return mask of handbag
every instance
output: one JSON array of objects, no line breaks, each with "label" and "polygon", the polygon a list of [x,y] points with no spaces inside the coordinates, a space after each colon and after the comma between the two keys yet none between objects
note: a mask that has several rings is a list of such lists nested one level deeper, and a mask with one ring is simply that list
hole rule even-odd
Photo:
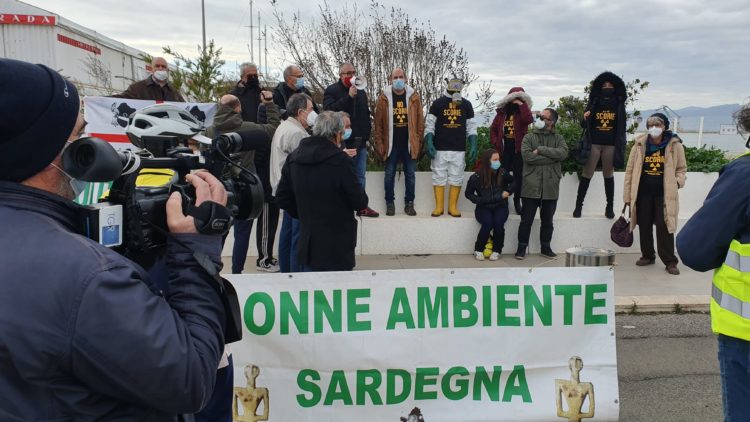
[{"label": "handbag", "polygon": [[610,232],[611,240],[620,247],[630,247],[633,243],[633,234],[630,228],[630,219],[625,217],[625,213],[629,206],[629,204],[625,204],[620,216],[611,227]]},{"label": "handbag", "polygon": [[584,129],[578,141],[577,141],[573,151],[573,156],[578,164],[582,166],[585,165],[588,160],[589,156],[591,152],[591,144],[588,137],[588,129],[584,127]]}]

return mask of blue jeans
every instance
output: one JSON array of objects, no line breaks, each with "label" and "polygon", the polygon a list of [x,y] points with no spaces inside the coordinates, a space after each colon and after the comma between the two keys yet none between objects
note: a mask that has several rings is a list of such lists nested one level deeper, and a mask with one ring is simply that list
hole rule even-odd
[{"label": "blue jeans", "polygon": [[723,395],[724,421],[729,422],[750,421],[750,342],[719,334],[718,339],[718,355],[720,367]]},{"label": "blue jeans", "polygon": [[297,247],[300,231],[300,224],[299,220],[292,217],[284,210],[279,242],[279,251],[278,249],[280,270],[282,273],[301,272],[297,261]]},{"label": "blue jeans", "polygon": [[475,209],[475,218],[480,223],[481,227],[477,236],[474,250],[480,252],[484,251],[485,246],[489,238],[491,230],[493,233],[493,252],[501,253],[504,245],[505,230],[504,225],[508,218],[509,212],[507,206],[500,206],[496,208],[489,208],[478,206]]},{"label": "blue jeans", "polygon": [[399,161],[403,163],[403,171],[405,179],[405,202],[413,202],[415,198],[415,181],[416,161],[412,159],[406,146],[392,150],[390,155],[387,159],[385,165],[385,175],[384,182],[385,198],[386,202],[394,202],[395,199],[394,188],[395,177],[397,165]]},{"label": "blue jeans", "polygon": [[241,274],[245,265],[249,245],[249,241],[252,230],[254,220],[246,221],[248,220],[234,220],[234,240],[232,256],[232,274]]},{"label": "blue jeans", "polygon": [[367,159],[368,155],[367,148],[359,148],[357,151],[357,155],[353,158],[354,168],[360,183],[363,189],[365,188],[366,180],[366,173]]}]

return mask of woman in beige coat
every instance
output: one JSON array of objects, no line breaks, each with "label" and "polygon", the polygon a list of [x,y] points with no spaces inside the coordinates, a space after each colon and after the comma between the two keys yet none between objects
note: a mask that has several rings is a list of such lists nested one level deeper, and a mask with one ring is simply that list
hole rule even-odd
[{"label": "woman in beige coat", "polygon": [[656,239],[658,254],[668,273],[676,276],[680,273],[677,267],[678,260],[674,252],[674,236],[677,226],[679,208],[678,189],[684,187],[686,176],[686,162],[684,150],[681,140],[669,130],[669,120],[663,113],[655,113],[647,119],[648,134],[642,135],[637,138],[630,152],[625,175],[624,192],[624,202],[631,205],[631,232],[638,224],[641,252],[641,257],[635,264],[639,266],[655,264],[655,256],[652,226],[656,225]]}]

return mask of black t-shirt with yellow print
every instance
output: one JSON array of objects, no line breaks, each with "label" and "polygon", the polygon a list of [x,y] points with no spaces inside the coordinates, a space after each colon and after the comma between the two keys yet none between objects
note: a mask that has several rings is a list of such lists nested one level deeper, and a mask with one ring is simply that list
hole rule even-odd
[{"label": "black t-shirt with yellow print", "polygon": [[506,141],[515,141],[514,134],[514,114],[510,114],[506,116],[503,127],[503,136]]},{"label": "black t-shirt with yellow print", "polygon": [[655,196],[663,196],[664,192],[663,181],[666,159],[665,151],[666,149],[666,143],[657,147],[650,147],[646,145],[647,150],[644,156],[639,187],[639,193],[649,194]]},{"label": "black t-shirt with yellow print", "polygon": [[435,131],[435,148],[440,151],[466,151],[467,128],[466,123],[468,119],[474,118],[474,112],[471,102],[464,98],[460,103],[453,103],[450,97],[443,96],[433,102],[430,108],[429,113],[436,116]]},{"label": "black t-shirt with yellow print", "polygon": [[615,145],[616,132],[617,112],[616,103],[612,101],[609,102],[605,101],[595,106],[590,117],[593,119],[591,123],[592,133],[591,139],[592,144],[605,145]]},{"label": "black t-shirt with yellow print", "polygon": [[399,94],[394,93],[392,94],[393,102],[393,150],[406,147],[408,144],[408,119],[406,101],[406,93]]}]

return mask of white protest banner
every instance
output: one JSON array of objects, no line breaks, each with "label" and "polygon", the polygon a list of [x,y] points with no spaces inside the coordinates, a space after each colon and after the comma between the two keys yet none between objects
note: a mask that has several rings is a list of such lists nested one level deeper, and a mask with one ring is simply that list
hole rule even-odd
[{"label": "white protest banner", "polygon": [[[84,117],[87,123],[86,131],[89,136],[99,137],[111,143],[116,148],[121,149],[134,147],[130,143],[125,132],[128,122],[128,117],[134,112],[144,107],[155,104],[162,101],[125,99],[108,97],[88,96],[84,98]],[[212,125],[217,108],[216,103],[191,103],[169,102],[187,111],[208,127]]]},{"label": "white protest banner", "polygon": [[517,421],[616,421],[620,410],[616,362],[613,275],[611,267],[575,268],[523,268],[398,270],[225,276],[236,286],[243,311],[244,340],[231,345],[234,361],[236,421],[407,421],[444,422]]}]

